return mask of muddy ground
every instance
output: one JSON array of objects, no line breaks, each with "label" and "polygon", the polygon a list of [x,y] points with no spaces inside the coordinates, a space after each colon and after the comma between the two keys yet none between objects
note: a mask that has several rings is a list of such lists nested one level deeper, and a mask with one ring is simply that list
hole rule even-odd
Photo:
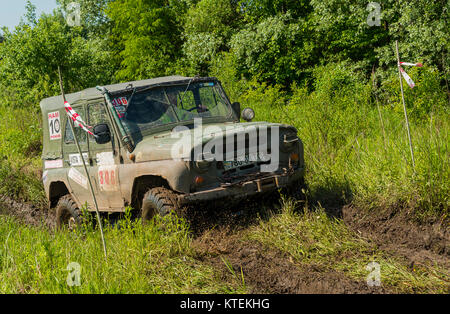
[{"label": "muddy ground", "polygon": [[[363,281],[353,280],[341,272],[324,269],[319,266],[298,264],[291,257],[275,248],[267,248],[254,241],[243,240],[242,234],[260,219],[267,219],[277,212],[248,204],[242,212],[229,211],[213,214],[204,210],[190,212],[191,229],[194,235],[193,246],[197,259],[218,269],[225,281],[231,276],[241,277],[242,272],[246,286],[251,293],[297,294],[336,293],[356,294],[365,293],[392,293],[387,287],[370,287]],[[393,209],[369,212],[350,206],[344,206],[337,211],[334,209],[329,212],[344,221],[349,228],[358,233],[370,242],[374,242],[378,248],[396,257],[401,257],[411,268],[415,265],[439,265],[448,270],[450,269],[450,228],[446,222],[432,221],[419,224],[411,221],[405,211]],[[17,202],[7,197],[0,197],[0,214],[13,216],[27,224],[36,226],[42,224],[51,229],[55,228],[54,215],[51,211],[40,210],[33,205]]]},{"label": "muddy ground", "polygon": [[[276,249],[264,247],[260,244],[252,241],[242,241],[238,234],[222,229],[209,231],[194,241],[194,246],[200,260],[222,270],[222,275],[224,279],[228,276],[236,276],[239,280],[243,274],[245,284],[251,293],[260,294],[270,293],[275,294],[323,294],[340,293],[352,294],[369,293],[385,293],[389,292],[382,287],[371,288],[364,282],[350,279],[344,274],[338,271],[329,271],[318,266],[304,265],[296,263],[286,254]],[[227,268],[232,266],[232,271]]]},{"label": "muddy ground", "polygon": [[19,202],[11,198],[6,196],[0,195],[0,215],[7,215],[12,216],[23,222],[28,225],[37,226],[43,225],[51,229],[53,229],[56,225],[54,216],[54,212],[45,210],[37,207],[32,204]]}]

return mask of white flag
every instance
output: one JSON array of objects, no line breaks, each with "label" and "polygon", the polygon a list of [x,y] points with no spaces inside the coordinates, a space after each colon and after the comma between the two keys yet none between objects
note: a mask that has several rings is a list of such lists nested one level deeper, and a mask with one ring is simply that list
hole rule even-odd
[{"label": "white flag", "polygon": [[415,87],[415,83],[413,81],[409,76],[404,70],[401,66],[399,68],[403,76],[403,77],[407,83],[411,88],[414,88]]},{"label": "white flag", "polygon": [[404,62],[400,62],[400,65],[413,66],[417,67],[421,67],[424,65],[421,63],[412,63]]}]

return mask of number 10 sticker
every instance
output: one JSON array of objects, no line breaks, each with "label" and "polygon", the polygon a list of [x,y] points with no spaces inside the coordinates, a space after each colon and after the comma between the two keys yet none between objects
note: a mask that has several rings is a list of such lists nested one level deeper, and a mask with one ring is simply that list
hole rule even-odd
[{"label": "number 10 sticker", "polygon": [[62,138],[61,134],[61,130],[60,115],[58,111],[56,112],[48,113],[49,132],[50,140],[59,140]]}]

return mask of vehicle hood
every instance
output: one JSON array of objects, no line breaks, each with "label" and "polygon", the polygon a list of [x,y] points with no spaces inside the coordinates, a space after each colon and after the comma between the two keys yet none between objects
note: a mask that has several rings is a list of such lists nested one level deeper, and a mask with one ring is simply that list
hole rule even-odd
[{"label": "vehicle hood", "polygon": [[246,133],[245,128],[254,126],[258,129],[278,126],[281,129],[288,129],[297,134],[297,130],[293,127],[288,125],[264,122],[234,123],[230,123],[211,124],[203,125],[203,129],[197,128],[192,129],[182,128],[178,130],[164,132],[146,136],[141,141],[137,143],[133,152],[136,162],[142,162],[159,160],[180,159],[190,159],[192,150],[195,145],[202,145],[214,139],[228,135],[242,133]]}]

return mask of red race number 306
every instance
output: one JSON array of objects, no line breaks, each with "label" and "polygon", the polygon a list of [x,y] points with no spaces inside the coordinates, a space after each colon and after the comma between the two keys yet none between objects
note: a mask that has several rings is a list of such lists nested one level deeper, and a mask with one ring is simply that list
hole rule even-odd
[{"label": "red race number 306", "polygon": [[116,185],[116,183],[115,170],[100,170],[98,173],[99,177],[99,181],[100,185]]}]

